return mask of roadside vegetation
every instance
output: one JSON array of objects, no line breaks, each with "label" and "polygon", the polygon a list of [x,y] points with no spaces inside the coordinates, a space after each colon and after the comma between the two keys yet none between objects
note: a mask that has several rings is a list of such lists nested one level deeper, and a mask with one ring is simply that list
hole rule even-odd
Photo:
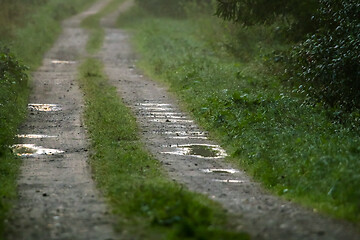
[{"label": "roadside vegetation", "polygon": [[[204,196],[189,191],[179,184],[172,181],[162,169],[161,164],[146,151],[139,136],[139,131],[136,121],[131,112],[122,102],[115,88],[110,85],[103,71],[103,64],[94,58],[87,58],[79,68],[79,80],[85,95],[86,106],[85,111],[85,121],[91,142],[91,165],[95,180],[109,201],[113,211],[118,217],[118,223],[116,227],[119,232],[126,232],[131,236],[135,236],[140,239],[208,239],[241,240],[250,239],[248,234],[231,231],[231,223],[227,221],[228,217],[220,206]],[[98,51],[102,45],[104,37],[104,31],[100,26],[99,22],[102,16],[112,11],[123,0],[114,0],[100,12],[83,20],[82,25],[91,32],[87,49],[91,53]]]},{"label": "roadside vegetation", "polygon": [[221,207],[205,197],[188,191],[180,185],[170,180],[168,176],[162,171],[161,164],[147,152],[138,136],[139,132],[136,122],[129,109],[122,104],[115,88],[110,86],[103,72],[103,66],[98,60],[90,58],[85,61],[80,68],[80,82],[85,95],[86,106],[85,113],[85,122],[90,136],[92,149],[91,164],[95,179],[98,185],[103,191],[111,204],[114,213],[119,216],[118,231],[126,231],[131,235],[136,236],[140,239],[224,239],[250,239],[247,234],[229,231],[230,227],[226,221],[226,216]]},{"label": "roadside vegetation", "polygon": [[26,106],[28,99],[29,90],[28,83],[29,79],[28,74],[40,65],[44,54],[52,45],[61,30],[60,21],[89,5],[93,1],[83,0],[2,0],[0,10],[0,238],[2,238],[4,227],[4,222],[10,209],[16,198],[16,180],[21,162],[11,151],[9,147],[14,143],[14,139],[19,125],[26,117]]},{"label": "roadside vegetation", "polygon": [[[309,44],[306,33],[312,33],[316,30],[303,28],[302,33],[294,37],[293,30],[303,16],[293,14],[283,18],[284,13],[264,15],[260,13],[256,17],[264,16],[270,19],[253,19],[248,23],[241,21],[242,12],[222,16],[220,6],[209,1],[177,1],[180,7],[173,8],[178,12],[171,17],[172,7],[167,11],[156,11],[171,4],[166,1],[153,1],[137,0],[138,6],[119,18],[118,25],[129,29],[133,34],[134,45],[140,56],[139,66],[150,76],[167,84],[186,104],[187,108],[204,128],[210,131],[214,137],[218,138],[231,156],[229,160],[243,168],[270,190],[286,198],[297,201],[318,211],[359,223],[360,219],[360,177],[359,172],[360,162],[359,111],[355,102],[346,99],[357,99],[358,90],[352,96],[345,96],[340,92],[347,89],[347,81],[358,84],[358,60],[349,65],[341,65],[341,55],[345,55],[348,59],[355,60],[359,57],[359,45],[354,45],[359,32],[356,28],[356,21],[350,17],[345,18],[341,4],[330,8],[335,10],[326,12],[327,4],[331,5],[333,1],[320,1],[321,6],[314,6],[307,1],[310,13],[319,12],[316,16],[321,24],[324,14],[328,17],[329,24],[334,27],[337,23],[331,15],[344,17],[344,23],[340,26],[355,26],[349,30],[354,42],[345,42],[343,50],[349,51],[349,54],[322,44],[327,33],[325,28],[316,32],[320,36],[311,38],[319,44]],[[311,66],[307,69],[295,59],[302,59],[304,52],[320,59],[310,59]],[[332,85],[339,95],[331,95],[335,101],[328,101],[323,97]],[[357,9],[353,1],[349,1],[347,10],[351,12]],[[216,7],[219,15],[235,22],[227,22],[215,17]],[[331,50],[338,51],[337,60],[331,61],[329,56],[333,57]],[[218,1],[214,3],[231,3],[247,2],[249,1]],[[326,81],[325,70],[334,74]],[[335,65],[339,71],[329,71]],[[297,4],[297,1],[291,1],[287,4]],[[340,33],[336,37],[342,42]],[[341,66],[347,67],[344,73]],[[337,27],[338,32],[345,32]],[[275,8],[280,11],[285,9]]]}]

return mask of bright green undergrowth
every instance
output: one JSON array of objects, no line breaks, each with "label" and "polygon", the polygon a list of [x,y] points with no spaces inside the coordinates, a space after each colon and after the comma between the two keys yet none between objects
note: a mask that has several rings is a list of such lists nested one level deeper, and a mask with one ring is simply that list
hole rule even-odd
[{"label": "bright green undergrowth", "polygon": [[2,239],[4,230],[4,221],[9,213],[12,205],[16,199],[16,180],[21,161],[13,155],[9,148],[14,143],[14,139],[19,125],[26,117],[26,107],[29,92],[26,74],[26,68],[22,65],[25,64],[33,70],[40,65],[44,54],[52,45],[61,30],[60,21],[66,17],[72,15],[90,4],[93,1],[85,0],[6,0],[1,1],[0,14],[0,239]]},{"label": "bright green undergrowth", "polygon": [[169,180],[161,169],[161,164],[145,151],[142,143],[138,137],[139,132],[134,118],[128,108],[121,103],[115,88],[109,85],[103,73],[102,64],[96,59],[87,59],[80,68],[80,82],[85,95],[86,104],[85,115],[85,120],[91,140],[92,153],[91,158],[91,164],[95,179],[99,186],[108,198],[115,214],[121,217],[117,227],[119,231],[130,231],[131,235],[137,236],[142,239],[249,239],[246,234],[234,233],[226,230],[225,214],[219,206],[203,196],[189,192],[180,185]]},{"label": "bright green undergrowth", "polygon": [[116,10],[116,8],[120,3],[124,1],[125,0],[113,0],[102,9],[98,13],[91,15],[83,20],[81,24],[83,28],[87,29],[90,33],[89,39],[86,46],[86,50],[90,53],[94,53],[98,51],[101,47],[104,39],[105,33],[103,28],[101,27],[100,23],[100,19],[107,14],[108,14],[112,11]]},{"label": "bright green undergrowth", "polygon": [[307,102],[302,95],[286,86],[274,75],[270,73],[266,62],[273,51],[287,47],[273,39],[274,32],[271,27],[257,26],[245,28],[238,27],[236,36],[230,36],[224,29],[224,23],[209,17],[200,16],[195,19],[191,18],[180,20],[146,17],[143,11],[137,9],[118,20],[120,25],[133,31],[135,46],[141,57],[139,64],[147,74],[168,84],[172,90],[181,97],[200,124],[216,136],[231,155],[231,160],[246,170],[268,188],[286,198],[293,199],[320,211],[326,212],[334,216],[357,222],[360,220],[360,160],[360,137],[358,128],[343,125],[333,121],[334,117],[331,112]]}]

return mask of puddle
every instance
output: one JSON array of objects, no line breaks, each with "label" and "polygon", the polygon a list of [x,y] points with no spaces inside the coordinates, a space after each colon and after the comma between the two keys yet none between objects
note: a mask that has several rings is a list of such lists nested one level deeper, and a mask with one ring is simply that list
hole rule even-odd
[{"label": "puddle", "polygon": [[28,108],[31,110],[46,112],[57,111],[61,111],[62,109],[59,105],[55,104],[38,104],[30,103],[32,104],[28,104]]},{"label": "puddle", "polygon": [[148,115],[145,117],[150,118],[154,118],[165,119],[163,118],[172,119],[186,119],[186,117],[182,116],[171,115],[161,114],[162,115],[156,114],[152,114],[154,115]]},{"label": "puddle", "polygon": [[139,106],[154,107],[166,107],[164,106],[168,107],[172,105],[171,104],[167,104],[155,103],[140,103]]},{"label": "puddle", "polygon": [[193,120],[179,119],[167,119],[161,118],[163,119],[155,119],[149,120],[152,122],[167,123],[173,122],[176,123],[191,123],[195,122]]},{"label": "puddle", "polygon": [[216,182],[229,183],[245,183],[248,182],[244,180],[228,179],[224,180],[220,179],[213,179],[212,181]]},{"label": "puddle", "polygon": [[178,112],[157,112],[153,111],[155,112],[150,112],[148,113],[154,116],[174,116],[179,115],[181,116],[185,114]]},{"label": "puddle", "polygon": [[21,135],[16,135],[16,137],[21,138],[39,139],[44,138],[55,138],[59,136],[40,135],[42,134],[23,134]]},{"label": "puddle", "polygon": [[239,170],[233,169],[201,169],[202,172],[207,173],[225,173],[234,174],[239,172]]},{"label": "puddle", "polygon": [[71,61],[59,60],[52,60],[51,63],[56,64],[75,64],[76,62],[75,61]]},{"label": "puddle", "polygon": [[201,144],[188,144],[184,145],[178,145],[170,146],[176,148],[176,151],[170,152],[162,152],[163,154],[182,155],[186,155],[201,158],[213,159],[222,158],[227,156],[226,152],[221,147],[217,145]]},{"label": "puddle", "polygon": [[188,139],[200,139],[205,140],[209,139],[207,137],[197,136],[174,136],[169,138],[174,139],[184,140]]},{"label": "puddle", "polygon": [[154,112],[154,111],[158,112],[171,111],[174,109],[170,107],[153,107],[149,106],[151,107],[140,107],[140,109]]},{"label": "puddle", "polygon": [[179,136],[204,136],[206,135],[205,132],[195,131],[173,131],[175,132],[168,131],[164,131],[166,132],[161,132],[161,134],[171,135],[173,134]]},{"label": "puddle", "polygon": [[45,155],[51,155],[55,154],[64,153],[64,151],[59,150],[55,149],[51,149],[45,148],[41,146],[37,146],[34,144],[17,144],[12,146],[13,151],[16,155],[21,156],[26,156]]}]

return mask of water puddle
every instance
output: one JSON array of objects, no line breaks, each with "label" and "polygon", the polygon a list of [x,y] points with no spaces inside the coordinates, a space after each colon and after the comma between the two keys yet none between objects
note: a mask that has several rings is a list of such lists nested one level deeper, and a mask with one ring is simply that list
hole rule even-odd
[{"label": "water puddle", "polygon": [[21,138],[37,139],[46,138],[55,138],[59,136],[42,135],[40,134],[22,134],[20,135],[16,135],[16,137]]},{"label": "water puddle", "polygon": [[43,112],[60,111],[63,109],[58,105],[56,104],[40,104],[30,103],[32,104],[28,104],[28,108],[31,110],[39,111]]},{"label": "water puddle", "polygon": [[74,64],[77,62],[73,61],[59,60],[52,60],[51,63],[56,64]]},{"label": "water puddle", "polygon": [[227,183],[245,183],[248,182],[244,180],[230,179],[224,179],[226,180],[220,179],[213,179],[212,181],[216,182]]},{"label": "water puddle", "polygon": [[164,111],[168,112],[170,111],[170,112],[174,109],[170,107],[153,107],[149,106],[151,107],[140,107],[140,109],[148,111],[157,112],[166,112]]},{"label": "water puddle", "polygon": [[173,136],[169,138],[174,139],[184,140],[188,139],[200,139],[205,140],[209,139],[207,137],[197,136]]},{"label": "water puddle", "polygon": [[149,118],[153,118],[164,119],[164,118],[169,119],[186,119],[186,117],[182,116],[170,115],[162,114],[164,115],[153,114],[152,115],[148,115],[145,117]]},{"label": "water puddle", "polygon": [[182,155],[186,155],[194,157],[210,159],[214,159],[226,157],[227,155],[224,149],[217,145],[203,144],[188,144],[184,145],[180,145],[170,146],[176,148],[176,151],[168,152],[162,152],[163,154]]},{"label": "water puddle", "polygon": [[155,103],[140,103],[139,106],[154,107],[163,107],[167,106],[165,107],[170,107],[171,105],[171,104]]},{"label": "water puddle", "polygon": [[13,151],[16,155],[25,157],[25,156],[29,157],[39,155],[52,155],[57,154],[64,153],[64,151],[55,149],[51,149],[45,148],[41,146],[37,146],[34,144],[17,144],[12,146]]},{"label": "water puddle", "polygon": [[207,173],[221,173],[234,174],[239,172],[239,170],[233,169],[201,169],[202,172]]},{"label": "water puddle", "polygon": [[195,122],[193,120],[179,119],[165,119],[161,118],[163,119],[153,119],[149,121],[153,122],[166,123],[170,122],[179,123],[191,123]]}]

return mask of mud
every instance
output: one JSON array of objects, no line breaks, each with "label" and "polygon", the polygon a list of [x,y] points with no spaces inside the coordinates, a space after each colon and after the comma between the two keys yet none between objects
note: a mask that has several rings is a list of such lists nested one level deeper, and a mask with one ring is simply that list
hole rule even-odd
[{"label": "mud", "polygon": [[[135,55],[131,48],[131,41],[129,35],[124,31],[113,28],[116,13],[101,20],[102,24],[106,29],[105,43],[98,57],[105,63],[105,69],[112,85],[116,87],[120,97],[133,111],[137,118],[139,125],[142,130],[142,137],[148,148],[162,163],[173,179],[187,186],[190,190],[205,194],[219,202],[233,215],[232,222],[237,226],[237,230],[242,230],[250,232],[254,239],[296,239],[300,240],[307,239],[360,239],[360,234],[352,224],[332,219],[315,213],[310,209],[306,209],[290,202],[281,199],[270,194],[241,170],[234,170],[233,166],[225,161],[224,157],[217,158],[213,157],[200,158],[192,154],[173,154],[178,146],[201,145],[216,146],[217,144],[208,138],[208,134],[196,125],[186,112],[182,111],[175,97],[171,95],[166,87],[147,78],[138,70],[134,68],[136,61]],[[132,1],[126,1],[131,6]],[[182,118],[176,118],[172,116],[179,116]]]},{"label": "mud", "polygon": [[22,240],[77,239],[85,240],[116,239],[112,227],[114,220],[110,215],[100,193],[96,190],[87,161],[88,157],[88,145],[81,117],[83,106],[82,94],[76,81],[78,63],[78,59],[85,54],[85,46],[87,39],[87,33],[78,26],[81,20],[90,14],[95,13],[109,1],[100,1],[87,11],[64,22],[62,34],[51,50],[46,54],[42,66],[32,75],[32,91],[30,99],[28,119],[21,129],[18,139],[19,145],[14,146],[14,151],[18,153],[22,158],[23,163],[18,184],[19,200],[14,210],[12,219],[8,219],[6,239],[13,240]]}]

